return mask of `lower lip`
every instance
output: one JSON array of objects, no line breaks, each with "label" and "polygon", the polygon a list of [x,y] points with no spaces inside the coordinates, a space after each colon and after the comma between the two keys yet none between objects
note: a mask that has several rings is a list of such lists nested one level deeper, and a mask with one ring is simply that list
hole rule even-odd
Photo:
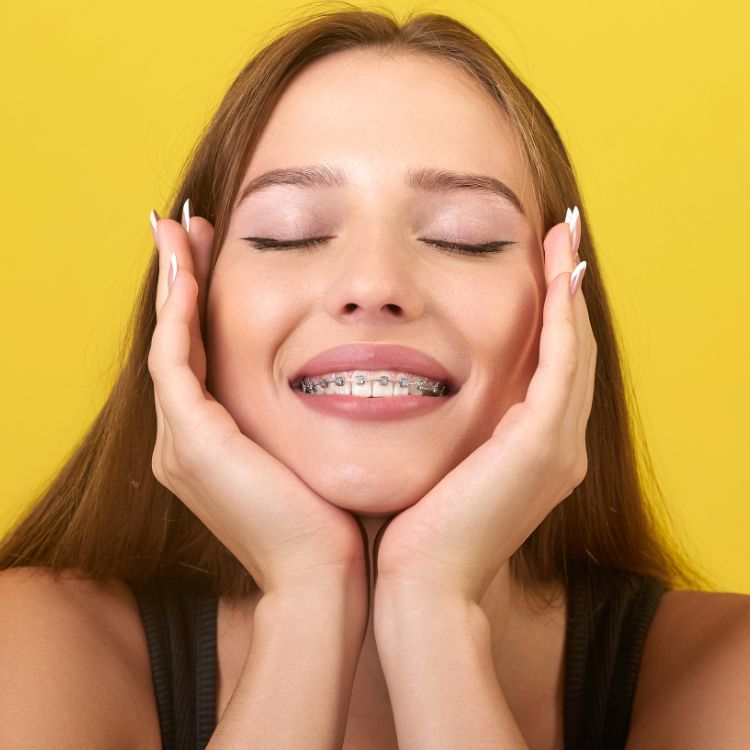
[{"label": "lower lip", "polygon": [[374,397],[311,395],[298,390],[292,389],[305,406],[322,414],[356,420],[389,420],[406,419],[422,415],[436,410],[450,402],[455,394],[440,397],[428,396],[414,396]]}]

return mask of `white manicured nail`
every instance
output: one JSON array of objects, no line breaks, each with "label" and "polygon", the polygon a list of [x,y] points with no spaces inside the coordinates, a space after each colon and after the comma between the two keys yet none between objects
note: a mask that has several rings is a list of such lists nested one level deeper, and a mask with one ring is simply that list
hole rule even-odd
[{"label": "white manicured nail", "polygon": [[160,218],[154,209],[151,210],[149,217],[151,226],[155,239],[157,239],[158,235],[157,222]]},{"label": "white manicured nail", "polygon": [[568,225],[571,242],[571,247],[575,250],[575,246],[574,242],[575,238],[575,213],[568,207],[566,211],[565,222]]},{"label": "white manicured nail", "polygon": [[170,258],[170,270],[168,278],[168,282],[169,290],[171,290],[175,280],[178,267],[176,256],[173,251]]},{"label": "white manicured nail", "polygon": [[571,237],[571,243],[574,255],[577,251],[580,237],[579,227],[580,223],[579,217],[580,218],[579,210],[576,205],[568,217],[567,222],[569,226]]},{"label": "white manicured nail", "polygon": [[185,231],[189,233],[190,215],[189,198],[183,203],[182,214],[182,223]]},{"label": "white manicured nail", "polygon": [[574,297],[580,286],[587,267],[586,260],[577,265],[571,274],[570,281],[570,289],[571,297]]}]

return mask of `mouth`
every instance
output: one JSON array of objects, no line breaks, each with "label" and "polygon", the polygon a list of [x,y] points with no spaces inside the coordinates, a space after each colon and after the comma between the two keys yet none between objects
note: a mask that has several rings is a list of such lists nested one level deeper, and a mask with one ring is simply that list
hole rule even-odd
[{"label": "mouth", "polygon": [[292,388],[303,393],[328,396],[351,396],[363,398],[391,398],[407,396],[426,397],[430,398],[451,396],[455,392],[447,381],[432,380],[422,376],[400,372],[369,371],[355,370],[314,376],[305,376],[293,383]]},{"label": "mouth", "polygon": [[393,398],[412,396],[432,398],[452,396],[460,390],[460,380],[438,361],[429,355],[419,350],[398,345],[353,344],[327,350],[317,355],[303,365],[290,377],[289,384],[292,389],[315,396],[351,396],[365,398]]}]

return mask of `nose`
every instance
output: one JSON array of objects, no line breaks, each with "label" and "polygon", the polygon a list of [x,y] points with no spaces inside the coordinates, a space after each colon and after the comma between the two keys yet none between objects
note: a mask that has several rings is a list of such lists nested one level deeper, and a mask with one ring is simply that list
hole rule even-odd
[{"label": "nose", "polygon": [[326,309],[331,316],[348,324],[373,325],[387,325],[393,323],[402,323],[422,316],[425,305],[423,291],[420,285],[418,262],[407,241],[393,232],[382,232],[368,238],[360,234],[358,238],[351,237],[332,263],[332,271],[326,292]]}]

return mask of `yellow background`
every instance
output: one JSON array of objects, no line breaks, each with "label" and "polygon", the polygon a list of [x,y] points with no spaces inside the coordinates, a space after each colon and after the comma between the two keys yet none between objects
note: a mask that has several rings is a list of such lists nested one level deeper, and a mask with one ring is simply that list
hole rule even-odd
[{"label": "yellow background", "polygon": [[[750,594],[750,442],[748,300],[750,254],[745,227],[750,201],[750,67],[745,38],[750,22],[747,3],[633,0],[615,11],[608,3],[556,2],[424,2],[418,8],[453,14],[485,35],[512,64],[548,108],[573,156],[612,299],[654,461],[681,540],[721,589]],[[34,3],[5,0],[0,11],[2,98],[2,307],[3,335],[1,532],[55,471],[102,404],[115,375],[114,363],[124,325],[153,245],[147,216],[152,206],[162,213],[176,174],[200,130],[241,66],[274,26],[304,8],[303,2],[131,2],[117,7],[89,2]]]}]

